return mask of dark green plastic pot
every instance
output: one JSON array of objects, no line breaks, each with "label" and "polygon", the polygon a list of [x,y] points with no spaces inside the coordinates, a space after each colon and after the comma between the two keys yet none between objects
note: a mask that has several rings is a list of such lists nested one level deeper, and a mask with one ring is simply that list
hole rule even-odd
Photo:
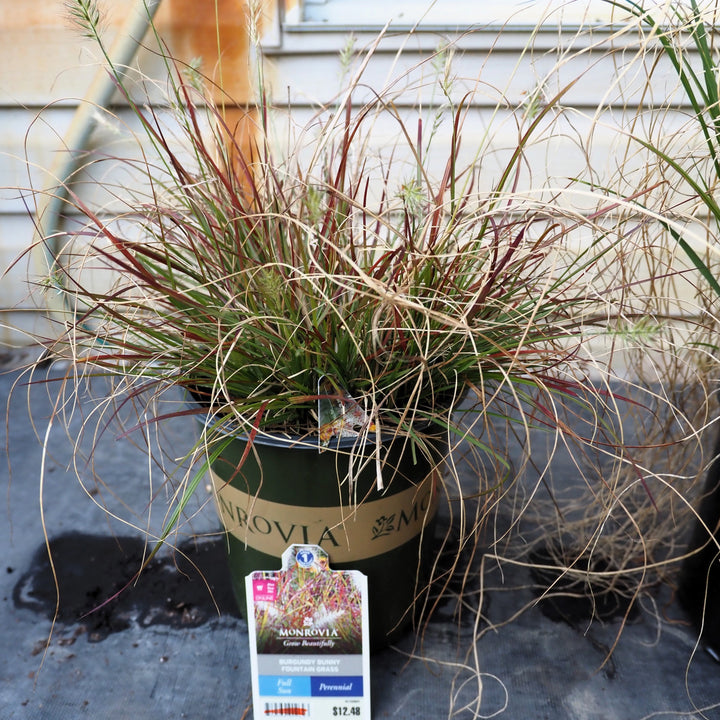
[{"label": "dark green plastic pot", "polygon": [[[377,489],[374,444],[362,453],[355,438],[345,438],[320,453],[316,444],[258,435],[246,455],[247,439],[235,436],[211,466],[219,513],[228,534],[229,561],[233,587],[242,614],[246,614],[245,577],[255,570],[279,570],[281,555],[290,544],[318,544],[328,552],[331,569],[356,569],[368,576],[371,648],[378,649],[398,638],[413,620],[413,606],[428,580],[428,563],[432,561],[433,528],[437,497],[438,464],[442,455],[442,442],[433,442],[434,458],[430,459],[404,437],[384,442],[382,449],[383,492]],[[352,498],[348,479],[351,463],[355,472]]]}]

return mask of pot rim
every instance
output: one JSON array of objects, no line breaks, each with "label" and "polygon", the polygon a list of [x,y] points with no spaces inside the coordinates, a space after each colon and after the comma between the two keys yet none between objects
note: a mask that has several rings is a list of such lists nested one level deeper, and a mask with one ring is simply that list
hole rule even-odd
[{"label": "pot rim", "polygon": [[[332,436],[326,444],[321,443],[319,436],[312,435],[297,435],[276,431],[259,429],[253,435],[252,442],[263,446],[305,449],[310,449],[322,451],[364,449],[386,444],[405,435],[381,432],[379,439],[375,431],[359,432],[354,435],[346,435],[342,437]],[[218,418],[212,433],[226,437],[230,436],[243,441],[249,441],[252,434],[238,428],[232,419],[223,420]],[[213,423],[213,414],[209,412],[197,415],[198,420],[206,431]]]},{"label": "pot rim", "polygon": [[[261,446],[313,450],[321,452],[333,451],[368,452],[380,447],[385,447],[395,441],[413,441],[409,434],[402,433],[381,432],[379,436],[375,430],[361,431],[354,435],[346,435],[342,437],[332,436],[326,444],[321,443],[319,435],[298,435],[263,429],[257,429],[252,438],[252,442]],[[211,432],[218,437],[232,437],[245,442],[250,441],[251,433],[239,429],[232,418],[217,418]],[[205,432],[213,423],[214,413],[207,412],[196,415]],[[418,423],[417,429],[424,438],[429,426],[425,423]],[[429,435],[437,437],[437,432]]]}]

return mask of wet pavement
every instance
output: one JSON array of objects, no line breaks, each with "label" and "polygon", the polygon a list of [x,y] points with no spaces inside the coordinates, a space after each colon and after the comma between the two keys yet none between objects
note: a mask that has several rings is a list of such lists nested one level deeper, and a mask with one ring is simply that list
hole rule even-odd
[{"label": "wet pavement", "polygon": [[[156,532],[163,520],[159,509],[147,521],[148,477],[159,473],[130,439],[110,432],[99,438],[94,459],[114,489],[79,483],[72,462],[71,442],[77,435],[81,413],[66,417],[68,433],[58,421],[48,430],[53,394],[51,385],[39,381],[31,390],[16,385],[9,404],[7,438],[0,449],[11,463],[0,540],[3,556],[0,575],[0,720],[62,720],[88,717],[94,720],[235,719],[252,718],[247,629],[234,604],[224,565],[224,547],[214,509],[202,496],[191,521],[176,540],[179,553],[161,553],[139,578],[134,575],[147,553],[144,531]],[[425,629],[421,645],[413,635],[373,656],[371,666],[373,718],[501,717],[510,720],[561,720],[720,719],[720,665],[697,643],[696,634],[667,587],[643,599],[625,621],[622,608],[608,608],[604,620],[583,621],[579,608],[535,603],[534,580],[524,568],[485,562],[481,584],[479,568],[469,587],[484,587],[484,623],[478,626],[469,612],[458,622],[449,606],[442,606]],[[179,418],[164,430],[182,447],[195,433],[193,418]],[[3,407],[21,373],[7,368],[0,377],[0,397]],[[79,467],[81,477],[93,476],[89,465]],[[46,536],[55,564],[48,563]],[[45,456],[41,439],[49,433]]]}]

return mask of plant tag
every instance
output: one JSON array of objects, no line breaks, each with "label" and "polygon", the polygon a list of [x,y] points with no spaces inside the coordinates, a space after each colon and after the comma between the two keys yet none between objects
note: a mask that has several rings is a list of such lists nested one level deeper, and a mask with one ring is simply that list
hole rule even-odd
[{"label": "plant tag", "polygon": [[246,577],[247,610],[252,679],[254,719],[292,716],[324,720],[343,717],[370,720],[369,632],[367,602],[367,577],[357,571],[335,571],[330,569],[326,552],[317,545],[292,545],[283,553],[281,571],[256,571]]},{"label": "plant tag", "polygon": [[376,428],[365,411],[356,400],[345,391],[337,387],[324,377],[318,381],[318,435],[319,447],[321,452],[327,447],[332,437],[358,437],[364,429],[374,432]]}]

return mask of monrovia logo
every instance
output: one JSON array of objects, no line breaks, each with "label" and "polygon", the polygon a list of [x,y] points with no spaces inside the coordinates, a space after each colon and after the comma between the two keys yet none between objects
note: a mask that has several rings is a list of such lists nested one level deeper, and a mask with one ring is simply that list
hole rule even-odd
[{"label": "monrovia logo", "polygon": [[278,631],[278,637],[310,637],[333,638],[339,637],[337,630],[333,628],[280,628]]},{"label": "monrovia logo", "polygon": [[[293,506],[264,500],[238,490],[213,474],[218,507],[226,529],[234,536],[254,549],[279,556],[291,544],[318,545],[333,553],[334,562],[342,562],[356,560],[387,552],[409,541],[420,533],[434,513],[435,494],[431,476],[421,486],[353,507],[327,507]],[[349,542],[345,526],[353,530],[353,543]]]},{"label": "monrovia logo", "polygon": [[409,510],[402,508],[396,513],[388,515],[384,514],[376,518],[371,530],[373,540],[396,533],[401,533],[405,527],[422,527],[429,510],[432,498],[432,492],[426,492],[423,496],[414,502]]},{"label": "monrovia logo", "polygon": [[[247,509],[229,501],[226,497],[227,493],[218,494],[218,502],[222,516],[231,522],[228,527],[234,535],[242,534],[268,536],[275,534],[282,539],[284,546],[292,544],[312,544],[339,547],[340,543],[336,539],[330,526],[326,524],[321,528],[317,523],[307,524],[292,523],[277,516],[273,518],[269,518],[256,512],[249,514]],[[252,543],[248,538],[248,545]]]}]

